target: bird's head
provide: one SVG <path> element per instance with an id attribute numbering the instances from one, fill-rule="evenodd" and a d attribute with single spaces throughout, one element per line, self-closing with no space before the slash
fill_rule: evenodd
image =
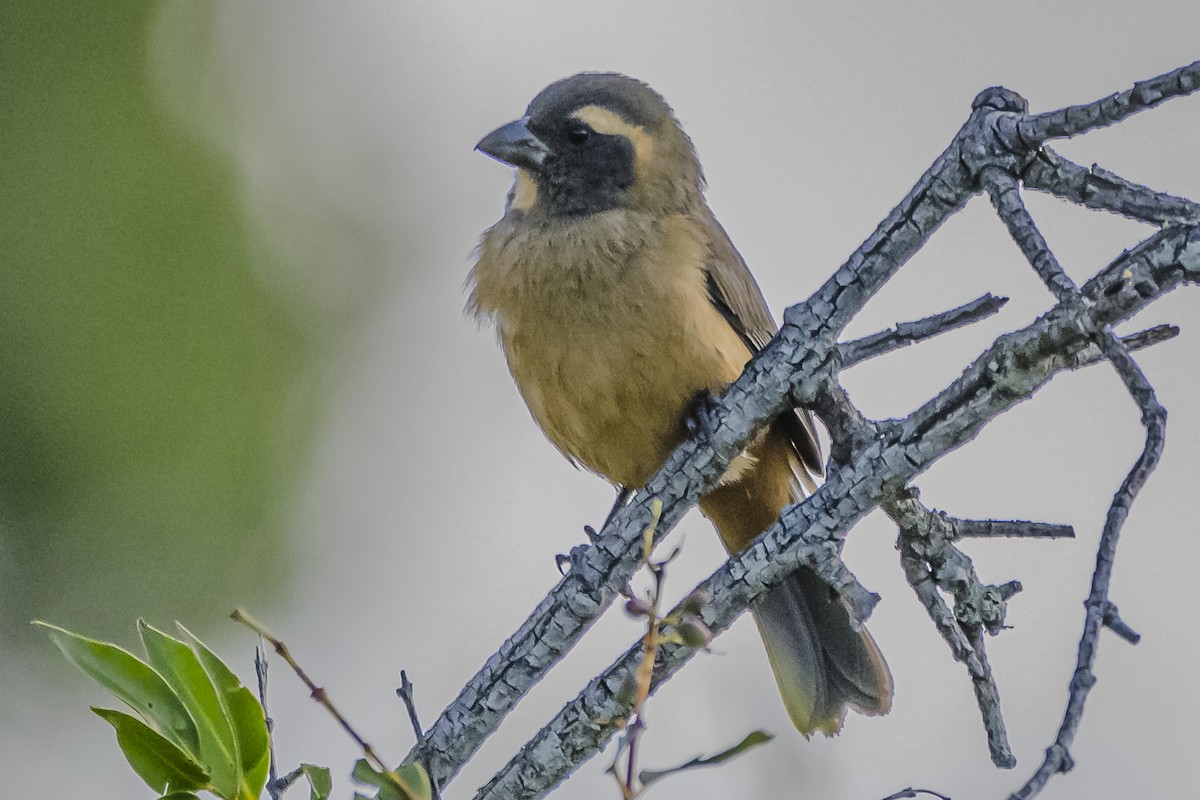
<path id="1" fill-rule="evenodd" d="M 702 201 L 703 177 L 692 145 L 663 98 L 641 81 L 613 73 L 583 73 L 559 81 L 542 90 L 529 105 L 524 117 L 492 131 L 477 144 L 476 149 L 519 170 L 509 209 L 551 217 L 579 217 L 623 207 L 662 214 L 687 210 Z"/>

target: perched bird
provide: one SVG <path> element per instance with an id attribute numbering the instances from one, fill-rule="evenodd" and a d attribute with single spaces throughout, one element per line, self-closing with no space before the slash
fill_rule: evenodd
<path id="1" fill-rule="evenodd" d="M 621 491 L 644 486 L 686 435 L 697 398 L 722 391 L 777 331 L 755 279 L 704 201 L 705 182 L 693 146 L 663 98 L 645 84 L 617 73 L 583 73 L 554 83 L 537 95 L 522 118 L 485 135 L 476 149 L 518 170 L 501 220 L 483 234 L 469 282 L 469 311 L 494 323 L 512 375 L 537 424 L 566 458 L 608 479 Z M 848 706 L 868 714 L 883 714 L 891 707 L 892 683 L 886 663 L 868 632 L 854 630 L 844 605 L 815 574 L 803 568 L 758 600 L 752 609 L 788 713 L 802 734 L 838 732 Z M 699 503 L 731 553 L 744 549 L 822 474 L 822 458 L 808 413 L 801 411 L 778 418 L 736 459 L 722 479 Z"/>

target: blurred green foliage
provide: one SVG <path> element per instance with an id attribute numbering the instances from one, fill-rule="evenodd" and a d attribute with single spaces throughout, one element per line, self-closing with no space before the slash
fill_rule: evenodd
<path id="1" fill-rule="evenodd" d="M 137 616 L 192 618 L 203 624 L 276 583 L 282 569 L 280 551 L 286 489 L 305 453 L 312 413 L 297 387 L 313 351 L 293 312 L 267 294 L 254 275 L 254 244 L 241 216 L 231 167 L 171 119 L 153 94 L 147 43 L 158 4 L 143 2 L 78 2 L 0 1 L 0 415 L 0 641 L 16 642 L 31 635 L 27 621 L 39 616 L 109 636 Z"/>

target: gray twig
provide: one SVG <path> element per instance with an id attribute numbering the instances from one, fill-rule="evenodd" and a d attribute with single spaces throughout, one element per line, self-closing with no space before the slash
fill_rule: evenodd
<path id="1" fill-rule="evenodd" d="M 264 714 L 268 740 L 268 779 L 266 788 L 272 800 L 279 800 L 290 784 L 281 784 L 277 771 L 277 763 L 274 742 L 274 722 L 269 713 L 267 701 L 268 667 L 261 636 L 260 643 L 256 648 L 254 665 L 257 680 L 258 696 Z"/>
<path id="2" fill-rule="evenodd" d="M 1007 597 L 1019 589 L 1019 584 L 1002 587 L 982 584 L 969 557 L 952 544 L 966 534 L 956 519 L 926 509 L 918 500 L 915 491 L 908 496 L 884 503 L 883 508 L 900 528 L 899 547 L 906 577 L 957 659 L 966 665 L 983 721 L 992 760 L 998 767 L 1011 768 L 1017 764 L 1008 740 L 1000 708 L 998 688 L 987 659 L 982 632 L 998 633 L 1004 625 Z M 939 594 L 939 588 L 954 597 L 954 607 L 952 612 Z"/>
<path id="3" fill-rule="evenodd" d="M 1102 623 L 1120 637 L 1130 644 L 1135 645 L 1140 642 L 1141 636 L 1124 622 L 1120 617 L 1116 605 L 1110 601 L 1106 605 L 1104 614 L 1102 619 Z"/>
<path id="4" fill-rule="evenodd" d="M 1069 303 L 1079 299 L 1078 288 L 1058 262 L 1028 211 L 1020 195 L 1018 182 L 1015 177 L 997 166 L 985 168 L 981 177 L 999 216 L 1037 274 L 1060 302 Z"/>
<path id="5" fill-rule="evenodd" d="M 416 709 L 412 683 L 408 677 L 406 671 L 402 669 L 400 673 L 401 684 L 396 690 L 397 695 L 405 705 L 409 719 L 416 741 L 416 752 L 422 754 L 422 764 L 429 774 L 429 765 L 423 756 L 423 747 L 425 739 Z M 430 781 L 434 800 L 441 800 L 439 783 L 430 775 Z"/>
<path id="6" fill-rule="evenodd" d="M 1017 520 L 972 520 L 949 517 L 945 517 L 953 528 L 958 538 L 1074 538 L 1075 534 L 1073 527 L 1069 525 L 1042 523 Z"/>
<path id="7" fill-rule="evenodd" d="M 272 793 L 272 798 L 280 797 L 304 775 L 304 767 L 300 765 L 285 775 L 276 779 L 273 783 L 268 783 L 268 792 L 277 792 L 277 794 Z"/>
<path id="8" fill-rule="evenodd" d="M 1046 192 L 1089 208 L 1108 211 L 1142 222 L 1158 225 L 1171 223 L 1194 224 L 1200 222 L 1200 204 L 1131 182 L 1095 164 L 1088 168 L 1074 163 L 1049 148 L 1043 147 L 1021 176 L 1022 183 L 1029 188 Z"/>
<path id="9" fill-rule="evenodd" d="M 1078 308 L 1080 326 L 1088 331 L 1103 357 L 1111 363 L 1140 410 L 1146 436 L 1144 448 L 1112 502 L 1099 545 L 1091 589 L 1085 604 L 1085 624 L 1079 647 L 1076 670 L 1070 682 L 1068 704 L 1060 729 L 1041 766 L 1013 798 L 1027 798 L 1037 794 L 1053 774 L 1070 770 L 1074 765 L 1068 751 L 1083 714 L 1085 700 L 1096 680 L 1092 667 L 1098 650 L 1100 629 L 1106 625 L 1132 644 L 1140 637 L 1120 620 L 1108 595 L 1117 541 L 1130 507 L 1159 460 L 1165 441 L 1166 410 L 1159 404 L 1152 386 L 1109 325 L 1092 312 L 1083 295 L 1062 269 L 1022 202 L 1015 177 L 996 167 L 987 167 L 981 176 L 997 211 L 1028 260 L 1062 304 Z M 1191 66 L 1135 87 L 1132 92 L 1059 117 L 1045 118 L 1046 130 L 1081 130 L 1120 119 L 1139 104 L 1146 108 L 1164 100 L 1173 91 L 1194 90 L 1200 82 L 1200 61 Z"/>
<path id="10" fill-rule="evenodd" d="M 1158 402 L 1152 387 L 1128 352 L 1109 329 L 1105 327 L 1100 338 L 1101 346 L 1139 408 L 1146 435 L 1144 447 L 1111 503 L 1099 544 L 1090 592 L 1085 602 L 1085 623 L 1078 649 L 1077 666 L 1069 685 L 1068 703 L 1060 728 L 1041 765 L 1024 785 L 1009 800 L 1026 800 L 1038 794 L 1053 775 L 1069 771 L 1074 765 L 1069 749 L 1082 718 L 1085 702 L 1096 680 L 1092 667 L 1098 652 L 1101 627 L 1107 626 L 1132 645 L 1141 638 L 1122 621 L 1108 595 L 1118 539 L 1133 502 L 1160 460 L 1165 440 L 1166 410 Z"/>
<path id="11" fill-rule="evenodd" d="M 996 313 L 1008 302 L 1008 298 L 988 294 L 957 308 L 915 321 L 898 323 L 892 328 L 855 340 L 838 345 L 842 368 L 846 369 L 861 362 L 928 339 L 938 335 L 981 320 Z"/>
<path id="12" fill-rule="evenodd" d="M 909 800 L 917 797 L 922 794 L 926 794 L 941 800 L 951 800 L 950 797 L 928 789 L 917 789 L 909 787 L 882 799 L 885 800 Z"/>
<path id="13" fill-rule="evenodd" d="M 1084 105 L 1072 106 L 1057 110 L 1027 117 L 1019 122 L 1017 127 L 1022 140 L 1030 146 L 1037 146 L 1050 139 L 1071 137 L 1119 122 L 1138 112 L 1152 108 L 1167 100 L 1189 94 L 1200 88 L 1200 60 L 1157 77 L 1136 83 L 1132 88 Z"/>

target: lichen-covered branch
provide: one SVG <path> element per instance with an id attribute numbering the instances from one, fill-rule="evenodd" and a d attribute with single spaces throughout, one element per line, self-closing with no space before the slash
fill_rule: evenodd
<path id="1" fill-rule="evenodd" d="M 953 544 L 966 534 L 956 519 L 930 511 L 920 503 L 914 492 L 904 497 L 884 503 L 883 507 L 900 529 L 899 543 L 901 562 L 907 579 L 956 658 L 966 665 L 981 713 L 992 760 L 998 767 L 1011 768 L 1017 764 L 1007 737 L 1005 722 L 1001 714 L 998 688 L 987 658 L 982 632 L 998 633 L 1004 622 L 1007 600 L 1021 588 L 1018 582 L 997 586 L 983 584 L 978 578 L 971 560 Z M 939 589 L 955 598 L 952 611 L 939 593 Z"/>

